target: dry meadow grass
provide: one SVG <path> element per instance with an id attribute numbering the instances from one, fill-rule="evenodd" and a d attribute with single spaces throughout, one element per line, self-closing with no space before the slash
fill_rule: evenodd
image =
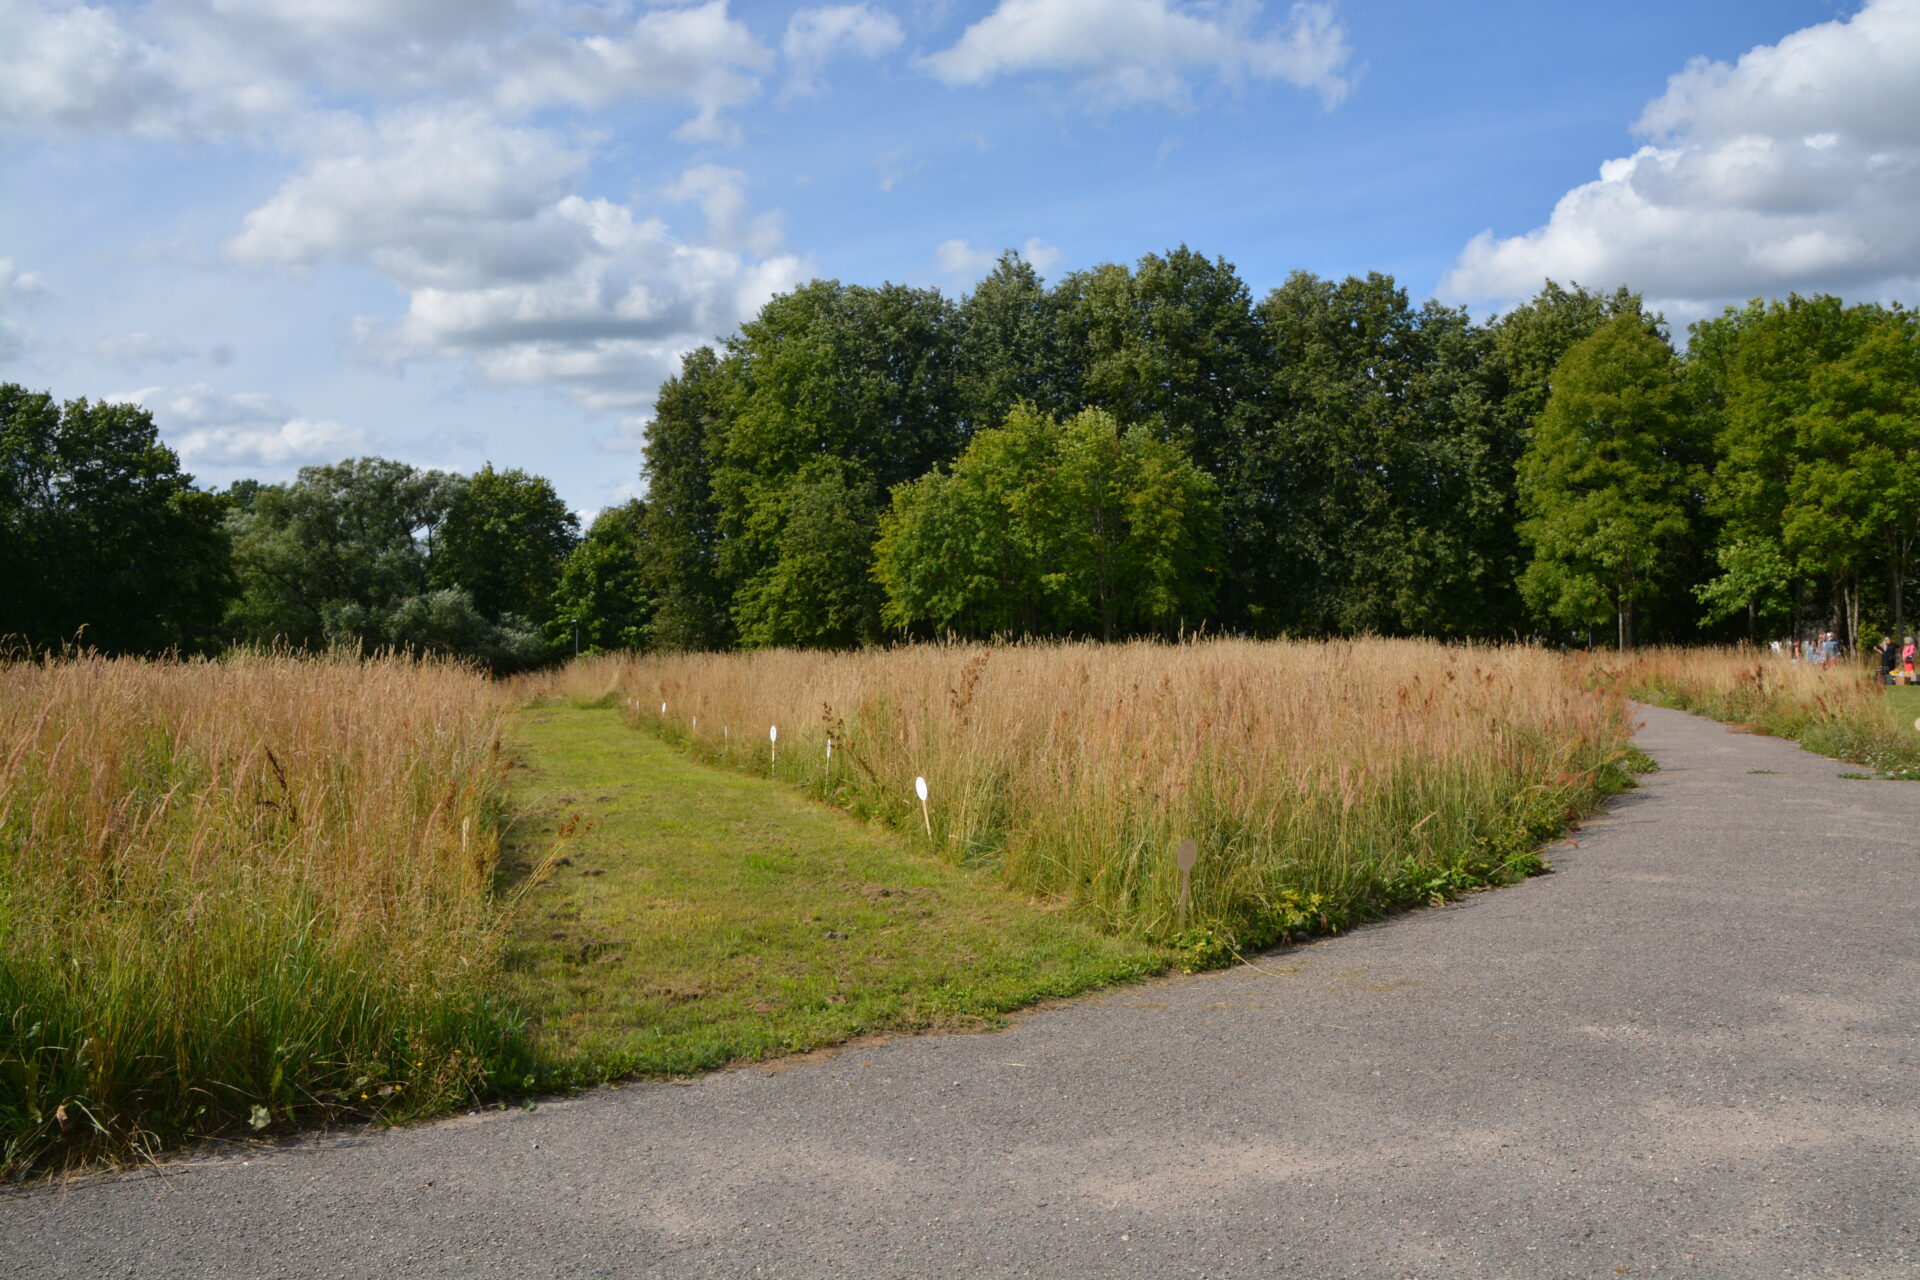
<path id="1" fill-rule="evenodd" d="M 781 776 L 837 803 L 919 833 L 930 849 L 949 860 L 991 863 L 1008 884 L 1040 898 L 1090 912 L 1106 927 L 1191 948 L 1200 961 L 1537 870 L 1537 845 L 1622 783 L 1629 727 L 1621 699 L 1569 680 L 1562 658 L 1536 649 L 1451 647 L 1429 642 L 1263 643 L 1221 640 L 1188 644 L 920 646 L 885 651 L 599 656 L 527 683 L 525 693 L 619 702 L 632 720 L 719 762 Z M 1200 849 L 1184 914 L 1174 850 L 1186 838 Z M 915 777 L 925 777 L 931 799 L 923 815 L 915 796 Z"/>
<path id="2" fill-rule="evenodd" d="M 495 998 L 502 915 L 492 893 L 503 698 L 483 678 L 445 663 L 249 655 L 216 662 L 155 662 L 88 657 L 0 666 L 0 1069 L 0 1170 L 24 1168 L 48 1152 L 135 1151 L 238 1124 L 259 1128 L 332 1114 L 407 1115 L 473 1094 L 516 1062 L 515 1023 Z"/>
<path id="3" fill-rule="evenodd" d="M 1584 662 L 1586 684 L 1613 689 L 1642 701 L 1693 712 L 1798 741 L 1815 752 L 1870 766 L 1889 778 L 1920 779 L 1920 736 L 1913 719 L 1920 706 L 1914 687 L 1884 689 L 1868 666 L 1846 661 L 1822 667 L 1747 648 L 1695 649 L 1653 648 L 1623 654 L 1599 654 Z"/>

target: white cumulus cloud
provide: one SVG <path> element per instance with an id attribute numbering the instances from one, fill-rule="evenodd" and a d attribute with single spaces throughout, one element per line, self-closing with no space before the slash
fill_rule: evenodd
<path id="1" fill-rule="evenodd" d="M 298 465 L 333 462 L 366 451 L 371 442 L 363 430 L 334 421 L 310 419 L 299 415 L 268 393 L 223 393 L 203 382 L 183 387 L 149 387 L 111 399 L 142 404 L 151 412 L 162 435 L 188 465 L 224 469 L 256 467 L 280 473 Z"/>
<path id="2" fill-rule="evenodd" d="M 725 141 L 738 135 L 721 113 L 754 99 L 776 56 L 727 12 L 727 1 L 644 7 L 633 17 L 620 7 L 517 5 L 511 0 L 155 0 L 140 6 L 95 5 L 64 0 L 0 0 L 0 124 L 37 133 L 99 130 L 162 138 L 260 137 L 308 126 L 316 113 L 429 98 L 487 104 L 512 116 L 557 104 L 592 109 L 625 99 L 688 103 L 696 113 L 679 131 L 689 141 Z"/>
<path id="3" fill-rule="evenodd" d="M 1744 54 L 1734 65 L 1698 59 L 1670 79 L 1666 93 L 1648 104 L 1634 129 L 1646 142 L 1631 155 L 1603 163 L 1597 179 L 1565 194 L 1544 226 L 1505 239 L 1485 231 L 1470 242 L 1440 286 L 1443 297 L 1500 303 L 1531 296 L 1548 276 L 1606 288 L 1625 282 L 1682 319 L 1752 296 L 1824 290 L 1860 297 L 1912 292 L 1920 275 L 1920 0 L 1871 0 L 1853 17 L 1810 27 Z"/>
<path id="4" fill-rule="evenodd" d="M 0 359 L 10 359 L 19 355 L 33 340 L 33 330 L 15 319 L 9 313 L 38 302 L 50 292 L 38 273 L 20 269 L 12 257 L 0 256 Z"/>
<path id="5" fill-rule="evenodd" d="M 508 126 L 477 110 L 409 111 L 369 127 L 350 127 L 330 142 L 338 150 L 318 156 L 248 216 L 226 250 L 237 262 L 254 266 L 310 266 L 328 258 L 367 263 L 404 285 L 460 285 L 543 276 L 572 262 L 584 248 L 580 227 L 552 214 L 584 165 L 586 157 L 546 131 Z"/>
<path id="6" fill-rule="evenodd" d="M 372 267 L 406 294 L 406 310 L 398 318 L 362 317 L 357 324 L 360 351 L 385 362 L 438 357 L 462 358 L 484 382 L 561 385 L 590 408 L 644 405 L 684 350 L 732 331 L 771 295 L 799 284 L 806 271 L 800 259 L 782 252 L 778 215 L 751 209 L 742 172 L 710 164 L 688 169 L 661 194 L 701 210 L 706 236 L 691 239 L 626 204 L 576 195 L 579 159 L 553 138 L 534 130 L 503 128 L 481 115 L 414 115 L 385 124 L 347 153 L 317 157 L 247 218 L 227 252 L 248 265 L 299 268 L 330 260 Z"/>
<path id="7" fill-rule="evenodd" d="M 555 216 L 580 228 L 587 247 L 566 269 L 535 280 L 452 288 L 429 287 L 412 290 L 406 312 L 396 323 L 366 322 L 362 338 L 378 350 L 405 354 L 465 357 L 482 380 L 503 385 L 560 385 L 586 408 L 613 409 L 650 405 L 658 383 L 673 372 L 681 353 L 731 332 L 774 294 L 796 287 L 808 274 L 800 258 L 779 254 L 757 260 L 736 250 L 690 243 L 675 236 L 663 220 L 638 217 L 625 205 L 570 196 L 555 206 Z"/>
<path id="8" fill-rule="evenodd" d="M 686 142 L 737 142 L 738 127 L 722 119 L 721 112 L 750 101 L 759 94 L 759 74 L 772 67 L 773 56 L 742 23 L 728 14 L 727 0 L 710 0 L 702 5 L 647 10 L 623 33 L 561 38 L 546 36 L 526 40 L 516 51 L 516 63 L 498 87 L 497 98 L 510 108 L 527 109 L 554 102 L 594 108 L 625 97 L 691 101 L 698 113 L 675 133 Z"/>
<path id="9" fill-rule="evenodd" d="M 818 94 L 825 88 L 820 76 L 828 61 L 845 53 L 871 60 L 898 47 L 905 39 L 899 23 L 890 13 L 862 2 L 801 10 L 791 17 L 782 42 L 782 51 L 787 61 L 789 78 L 782 97 L 790 98 Z"/>
<path id="10" fill-rule="evenodd" d="M 992 13 L 969 27 L 952 47 L 922 59 L 922 66 L 948 85 L 983 85 L 1005 75 L 1048 73 L 1075 74 L 1079 86 L 1099 106 L 1124 106 L 1140 103 L 1187 104 L 1193 75 L 1208 72 L 1233 85 L 1249 78 L 1281 81 L 1316 92 L 1329 109 L 1344 99 L 1353 87 L 1352 53 L 1344 29 L 1327 3 L 1294 3 L 1285 24 L 1263 29 L 1257 0 L 1225 0 L 1221 3 L 1173 0 L 1002 0 Z"/>
<path id="11" fill-rule="evenodd" d="M 752 213 L 746 193 L 747 175 L 739 170 L 716 165 L 701 165 L 688 170 L 664 191 L 671 200 L 697 204 L 706 220 L 706 242 L 717 247 L 742 249 L 762 257 L 777 253 L 783 241 L 782 220 L 777 212 Z"/>

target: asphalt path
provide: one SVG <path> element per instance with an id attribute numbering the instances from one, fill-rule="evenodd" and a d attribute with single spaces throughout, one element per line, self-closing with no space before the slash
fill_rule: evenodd
<path id="1" fill-rule="evenodd" d="M 1639 741 L 1663 767 L 1552 854 L 1553 874 L 1212 974 L 1156 981 L 1035 1011 L 1006 1033 L 897 1039 L 680 1084 L 643 1084 L 414 1128 L 312 1138 L 0 1194 L 0 1277 L 1170 1276 L 1920 1276 L 1920 785 L 1844 778 L 1851 767 L 1676 713 L 1649 709 Z"/>

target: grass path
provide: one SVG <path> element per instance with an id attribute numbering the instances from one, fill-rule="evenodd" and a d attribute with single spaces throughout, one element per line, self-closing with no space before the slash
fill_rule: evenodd
<path id="1" fill-rule="evenodd" d="M 980 874 L 939 862 L 899 835 L 824 808 L 781 784 L 700 765 L 651 736 L 627 729 L 613 710 L 551 706 L 526 710 L 513 721 L 509 745 L 519 761 L 510 789 L 518 814 L 506 834 L 507 875 L 525 877 L 545 858 L 570 821 L 577 825 L 548 876 L 526 892 L 509 960 L 509 993 L 539 1020 L 538 1041 L 559 1083 L 685 1073 L 827 1045 L 872 1032 L 988 1025 L 1013 1008 L 1160 971 L 1166 957 L 1141 943 L 1103 935 L 1074 918 L 1038 908 Z"/>

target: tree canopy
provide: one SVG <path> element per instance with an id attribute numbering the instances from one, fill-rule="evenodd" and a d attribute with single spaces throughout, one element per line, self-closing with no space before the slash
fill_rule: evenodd
<path id="1" fill-rule="evenodd" d="M 0 384 L 0 606 L 0 642 L 11 638 L 39 649 L 77 643 L 109 653 L 207 650 L 218 643 L 219 622 L 232 581 L 224 519 L 226 505 L 218 496 L 195 488 L 173 451 L 160 442 L 150 413 L 136 405 L 95 403 L 80 398 L 57 406 L 50 395 Z"/>
<path id="2" fill-rule="evenodd" d="M 244 480 L 217 494 L 193 486 L 143 410 L 0 387 L 0 536 L 13 574 L 0 584 L 0 632 L 44 649 L 75 638 L 118 652 L 209 650 L 234 642 L 455 652 L 502 672 L 586 649 L 870 645 L 912 635 L 1138 635 L 1204 628 L 1258 636 L 1384 634 L 1579 640 L 1610 621 L 1613 642 L 1678 641 L 1907 625 L 1920 536 L 1920 322 L 1908 308 L 1812 296 L 1750 302 L 1692 326 L 1682 353 L 1633 291 L 1546 282 L 1535 298 L 1485 323 L 1437 301 L 1416 302 L 1391 277 L 1294 274 L 1257 300 L 1231 263 L 1184 246 L 1047 280 L 1012 252 L 958 300 L 927 288 L 817 280 L 771 299 L 737 331 L 689 352 L 659 390 L 645 445 L 645 500 L 604 510 L 585 534 L 547 480 L 515 468 L 457 476 L 372 457 L 305 469 L 290 483 Z"/>

